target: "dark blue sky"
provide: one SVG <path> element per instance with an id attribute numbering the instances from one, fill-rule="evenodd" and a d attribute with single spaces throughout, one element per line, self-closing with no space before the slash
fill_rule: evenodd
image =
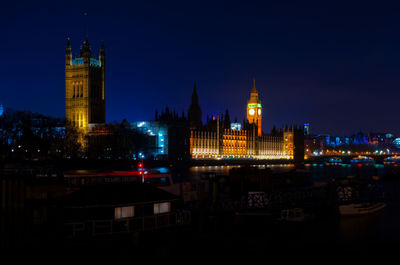
<path id="1" fill-rule="evenodd" d="M 12 108 L 29 110 L 64 117 L 64 55 L 67 36 L 71 36 L 73 53 L 78 53 L 84 34 L 83 12 L 88 12 L 88 31 L 92 52 L 97 54 L 101 39 L 105 42 L 107 60 L 106 81 L 106 114 L 108 123 L 126 118 L 130 121 L 154 119 L 154 110 L 167 106 L 181 112 L 188 109 L 194 80 L 198 80 L 198 92 L 203 115 L 230 110 L 231 118 L 243 119 L 253 75 L 264 106 L 263 129 L 270 130 L 273 124 L 280 126 L 284 124 L 310 122 L 312 132 L 346 134 L 358 131 L 387 131 L 400 134 L 398 109 L 400 80 L 400 7 L 380 1 L 318 1 L 314 2 L 260 1 L 95 1 L 91 2 L 79 1 L 11 1 L 2 3 L 0 21 L 0 88 L 0 103 Z"/>

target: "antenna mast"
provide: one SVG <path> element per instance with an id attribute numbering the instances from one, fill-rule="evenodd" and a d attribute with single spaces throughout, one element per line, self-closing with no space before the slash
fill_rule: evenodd
<path id="1" fill-rule="evenodd" d="M 88 39 L 87 24 L 87 12 L 85 12 L 83 13 L 84 19 L 84 30 L 85 38 Z"/>

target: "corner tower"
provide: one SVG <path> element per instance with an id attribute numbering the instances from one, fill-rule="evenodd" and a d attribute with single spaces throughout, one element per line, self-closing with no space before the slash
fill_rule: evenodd
<path id="1" fill-rule="evenodd" d="M 69 37 L 67 44 L 65 58 L 65 112 L 66 120 L 73 126 L 81 130 L 84 134 L 88 134 L 88 127 L 89 123 L 105 123 L 105 50 L 102 42 L 98 58 L 92 57 L 91 50 L 87 36 L 81 47 L 79 56 L 73 58 Z"/>
<path id="2" fill-rule="evenodd" d="M 250 98 L 247 103 L 247 119 L 250 125 L 251 124 L 256 124 L 257 126 L 257 135 L 260 136 L 262 135 L 262 104 L 255 86 L 255 79 L 253 79 L 253 87 L 250 94 Z"/>

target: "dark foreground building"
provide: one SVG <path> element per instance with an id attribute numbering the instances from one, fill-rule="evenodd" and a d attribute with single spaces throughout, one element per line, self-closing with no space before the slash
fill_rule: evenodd
<path id="1" fill-rule="evenodd" d="M 159 229 L 168 228 L 179 225 L 188 224 L 190 217 L 188 213 L 181 211 L 182 202 L 177 196 L 159 189 L 149 184 L 141 183 L 128 183 L 123 184 L 118 184 L 87 186 L 71 194 L 64 199 L 64 225 L 67 238 L 78 238 L 89 239 L 93 237 L 99 237 L 138 233 L 146 231 L 153 231 Z"/>

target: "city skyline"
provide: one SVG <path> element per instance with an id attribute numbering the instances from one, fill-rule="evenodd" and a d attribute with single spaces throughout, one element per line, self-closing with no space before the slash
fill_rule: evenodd
<path id="1" fill-rule="evenodd" d="M 0 78 L 0 249 L 4 250 L 3 260 L 23 260 L 57 263 L 56 261 L 125 264 L 146 261 L 165 261 L 220 260 L 225 264 L 231 261 L 258 259 L 266 263 L 281 257 L 301 263 L 303 259 L 308 262 L 318 255 L 343 261 L 351 257 L 359 263 L 366 259 L 395 256 L 400 242 L 399 210 L 400 206 L 400 133 L 398 107 L 400 76 L 400 16 L 400 4 L 371 1 L 216 0 L 130 1 L 79 0 L 39 1 L 18 0 L 3 3 L 0 19 Z"/>
<path id="2" fill-rule="evenodd" d="M 88 11 L 87 28 L 90 45 L 97 48 L 104 39 L 107 56 L 107 103 L 106 122 L 120 121 L 124 118 L 133 121 L 154 119 L 154 111 L 168 107 L 179 112 L 188 111 L 193 82 L 197 80 L 197 90 L 204 121 L 207 114 L 224 113 L 227 108 L 233 121 L 236 116 L 240 123 L 245 115 L 246 96 L 252 85 L 252 78 L 256 78 L 256 84 L 264 107 L 263 128 L 267 132 L 275 125 L 310 123 L 312 133 L 352 134 L 360 130 L 365 131 L 400 133 L 399 129 L 392 126 L 399 121 L 396 112 L 397 84 L 398 86 L 395 43 L 399 40 L 392 34 L 395 27 L 394 13 L 385 8 L 374 8 L 367 3 L 362 8 L 351 4 L 346 11 L 340 10 L 341 4 L 305 7 L 302 15 L 293 13 L 294 9 L 286 5 L 240 4 L 215 3 L 215 9 L 196 4 L 136 4 L 132 15 L 121 6 L 110 7 L 112 12 L 100 10 L 87 3 L 78 9 L 42 3 L 35 7 L 26 2 L 20 10 L 10 4 L 5 8 L 9 11 L 4 17 L 5 39 L 0 45 L 1 55 L 8 63 L 1 66 L 4 89 L 0 101 L 6 107 L 33 111 L 60 117 L 64 117 L 64 80 L 63 53 L 68 35 L 76 53 L 84 38 L 84 21 L 81 10 Z M 292 44 L 298 34 L 305 34 L 301 40 Z M 372 26 L 367 33 L 363 23 Z M 150 13 L 154 14 L 151 21 L 145 17 Z M 186 19 L 187 25 L 177 24 Z M 343 21 L 332 20 L 341 17 Z M 91 52 L 97 55 L 98 49 Z M 254 22 L 247 21 L 250 16 Z M 54 23 L 48 24 L 50 18 Z M 275 28 L 269 22 L 274 22 Z"/>

